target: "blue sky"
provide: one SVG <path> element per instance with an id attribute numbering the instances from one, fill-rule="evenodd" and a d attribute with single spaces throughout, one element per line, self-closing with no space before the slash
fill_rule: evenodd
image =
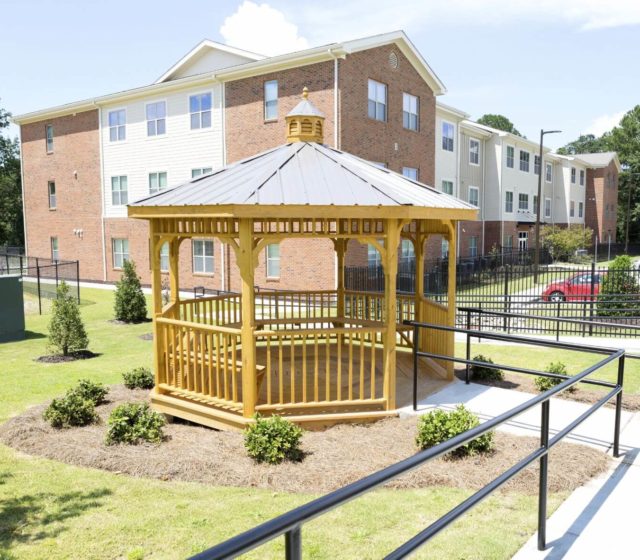
<path id="1" fill-rule="evenodd" d="M 326 0 L 311 3 L 273 0 L 266 3 L 223 0 L 184 0 L 179 3 L 162 0 L 111 0 L 107 3 L 70 0 L 2 0 L 3 31 L 0 35 L 0 48 L 4 55 L 0 71 L 0 105 L 16 114 L 151 83 L 204 37 L 262 53 L 271 54 L 403 28 L 449 90 L 440 100 L 468 112 L 475 118 L 490 111 L 507 115 L 521 132 L 535 140 L 541 128 L 562 129 L 564 134 L 549 138 L 549 146 L 557 147 L 587 131 L 600 133 L 614 125 L 623 113 L 640 102 L 640 2 L 633 0 L 465 0 L 389 2 L 385 0 Z"/>

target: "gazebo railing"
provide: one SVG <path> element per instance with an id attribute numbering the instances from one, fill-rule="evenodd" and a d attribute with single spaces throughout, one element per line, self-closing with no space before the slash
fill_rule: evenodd
<path id="1" fill-rule="evenodd" d="M 195 298 L 180 300 L 177 307 L 178 311 L 176 319 L 189 322 L 210 325 L 220 325 L 239 324 L 241 321 L 241 298 L 240 294 L 223 294 L 221 295 Z"/>
<path id="2" fill-rule="evenodd" d="M 256 318 L 265 320 L 270 319 L 303 318 L 312 319 L 336 316 L 338 294 L 336 290 L 296 291 L 266 291 L 262 290 L 256 291 L 255 314 Z"/>

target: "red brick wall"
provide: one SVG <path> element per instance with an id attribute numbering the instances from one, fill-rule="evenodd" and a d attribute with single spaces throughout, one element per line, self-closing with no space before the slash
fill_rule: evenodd
<path id="1" fill-rule="evenodd" d="M 470 257 L 470 241 L 471 237 L 477 237 L 477 255 L 483 255 L 482 240 L 482 222 L 465 221 L 460 223 L 459 230 L 458 257 Z"/>
<path id="2" fill-rule="evenodd" d="M 587 169 L 587 176 L 585 202 L 585 225 L 594 230 L 594 235 L 598 237 L 600 243 L 607 242 L 609 233 L 611 231 L 611 241 L 615 243 L 616 237 L 617 205 L 618 191 L 618 173 L 613 159 L 607 167 L 598 169 Z M 606 208 L 608 204 L 610 210 L 607 218 Z"/>
<path id="3" fill-rule="evenodd" d="M 21 126 L 22 154 L 24 181 L 24 198 L 26 221 L 26 242 L 29 256 L 51 258 L 51 237 L 58 237 L 60 259 L 80 260 L 80 274 L 82 279 L 103 280 L 101 232 L 101 218 L 102 212 L 100 174 L 100 155 L 98 125 L 98 110 L 93 110 Z M 48 181 L 56 181 L 56 210 L 49 210 Z M 46 153 L 46 124 L 53 124 L 54 148 L 52 153 Z M 82 230 L 82 235 L 74 234 L 74 230 Z"/>

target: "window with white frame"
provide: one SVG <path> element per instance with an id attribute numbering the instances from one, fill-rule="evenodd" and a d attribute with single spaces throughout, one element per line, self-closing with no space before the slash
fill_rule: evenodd
<path id="1" fill-rule="evenodd" d="M 526 251 L 528 248 L 528 232 L 524 231 L 519 231 L 518 234 L 518 250 L 521 251 Z"/>
<path id="2" fill-rule="evenodd" d="M 551 218 L 551 198 L 545 198 L 545 202 L 544 213 L 545 218 Z"/>
<path id="3" fill-rule="evenodd" d="M 374 161 L 370 161 L 370 163 L 377 167 L 384 169 L 385 169 L 388 167 L 387 163 L 383 162 Z"/>
<path id="4" fill-rule="evenodd" d="M 551 163 L 546 163 L 545 166 L 545 178 L 546 182 L 551 183 L 552 181 L 553 172 L 553 168 Z"/>
<path id="5" fill-rule="evenodd" d="M 441 258 L 444 259 L 448 258 L 449 250 L 449 242 L 446 238 L 442 238 L 441 243 Z"/>
<path id="6" fill-rule="evenodd" d="M 208 274 L 213 274 L 214 270 L 214 240 L 192 240 L 193 273 Z"/>
<path id="7" fill-rule="evenodd" d="M 121 205 L 126 205 L 128 202 L 128 181 L 127 176 L 112 176 L 111 179 L 112 203 L 114 206 Z"/>
<path id="8" fill-rule="evenodd" d="M 404 239 L 401 241 L 400 254 L 400 264 L 406 267 L 410 266 L 411 263 L 415 261 L 415 255 L 414 246 L 412 241 L 408 239 Z"/>
<path id="9" fill-rule="evenodd" d="M 514 168 L 515 148 L 512 146 L 507 146 L 506 153 L 506 166 L 509 168 Z"/>
<path id="10" fill-rule="evenodd" d="M 407 93 L 403 92 L 403 127 L 406 129 L 417 131 L 419 124 L 419 101 L 417 97 Z"/>
<path id="11" fill-rule="evenodd" d="M 527 172 L 529 172 L 530 166 L 530 153 L 526 151 L 522 150 L 520 150 L 520 160 L 519 158 L 520 166 L 519 164 L 520 171 Z"/>
<path id="12" fill-rule="evenodd" d="M 109 136 L 110 142 L 122 141 L 126 139 L 126 114 L 125 109 L 121 109 L 108 112 Z"/>
<path id="13" fill-rule="evenodd" d="M 368 79 L 368 114 L 369 118 L 380 121 L 386 121 L 387 103 L 387 87 L 386 85 L 371 79 Z"/>
<path id="14" fill-rule="evenodd" d="M 478 187 L 470 186 L 469 185 L 468 192 L 468 202 L 473 205 L 477 207 L 479 207 L 479 191 Z"/>
<path id="15" fill-rule="evenodd" d="M 112 246 L 113 268 L 116 269 L 122 269 L 125 261 L 129 260 L 129 244 L 128 239 L 118 238 L 112 238 Z"/>
<path id="16" fill-rule="evenodd" d="M 513 236 L 511 235 L 505 235 L 503 241 L 503 249 L 507 252 L 512 252 L 513 246 Z"/>
<path id="17" fill-rule="evenodd" d="M 160 102 L 147 103 L 146 108 L 147 132 L 147 136 L 158 136 L 166 133 L 166 101 L 158 101 Z"/>
<path id="18" fill-rule="evenodd" d="M 570 175 L 571 177 L 571 183 L 574 184 L 576 183 L 576 169 L 575 167 L 571 167 Z"/>
<path id="19" fill-rule="evenodd" d="M 580 186 L 584 186 L 585 182 L 585 172 L 584 170 L 580 170 L 579 175 L 579 182 Z"/>
<path id="20" fill-rule="evenodd" d="M 505 191 L 505 213 L 512 213 L 513 211 L 513 194 L 515 194 L 511 191 Z"/>
<path id="21" fill-rule="evenodd" d="M 376 247 L 372 244 L 368 244 L 367 248 L 368 266 L 371 267 L 377 267 L 381 266 L 381 257 L 379 252 Z"/>
<path id="22" fill-rule="evenodd" d="M 534 174 L 539 175 L 541 171 L 541 161 L 539 156 L 538 155 L 534 155 Z"/>
<path id="23" fill-rule="evenodd" d="M 201 168 L 195 168 L 191 170 L 191 177 L 194 178 L 211 173 L 212 171 L 212 167 L 205 167 Z"/>
<path id="24" fill-rule="evenodd" d="M 46 126 L 46 152 L 48 153 L 52 153 L 54 149 L 54 140 L 53 125 L 49 124 L 47 125 Z"/>
<path id="25" fill-rule="evenodd" d="M 190 120 L 190 126 L 192 130 L 199 129 L 210 128 L 212 124 L 212 98 L 211 93 L 203 93 L 201 94 L 191 95 L 189 98 Z"/>
<path id="26" fill-rule="evenodd" d="M 149 186 L 149 193 L 154 194 L 163 190 L 167 188 L 167 172 L 152 172 L 148 174 Z"/>
<path id="27" fill-rule="evenodd" d="M 442 122 L 442 150 L 453 152 L 454 150 L 454 142 L 455 128 L 453 124 L 446 122 Z"/>
<path id="28" fill-rule="evenodd" d="M 268 278 L 280 278 L 280 245 L 276 243 L 277 244 L 270 244 L 266 246 L 266 273 Z"/>
<path id="29" fill-rule="evenodd" d="M 418 170 L 417 168 L 407 167 L 403 167 L 402 170 L 402 175 L 406 177 L 415 181 L 419 180 L 418 179 Z"/>
<path id="30" fill-rule="evenodd" d="M 539 196 L 535 195 L 533 197 L 533 212 L 534 214 L 538 214 L 538 197 Z"/>
<path id="31" fill-rule="evenodd" d="M 160 268 L 161 272 L 169 272 L 169 243 L 165 242 L 161 247 L 160 254 Z"/>
<path id="32" fill-rule="evenodd" d="M 447 193 L 445 194 L 453 195 L 453 181 L 447 180 L 442 180 L 442 192 Z"/>
<path id="33" fill-rule="evenodd" d="M 519 207 L 518 207 L 520 211 L 528 211 L 529 207 L 529 195 L 525 193 L 519 193 Z"/>
<path id="34" fill-rule="evenodd" d="M 58 237 L 52 237 L 50 238 L 51 246 L 51 258 L 54 262 L 59 260 L 59 252 Z"/>
<path id="35" fill-rule="evenodd" d="M 469 138 L 469 163 L 473 165 L 479 165 L 479 159 L 480 143 L 478 139 Z"/>
<path id="36" fill-rule="evenodd" d="M 575 203 L 572 199 L 570 202 L 570 217 L 574 217 L 575 215 Z"/>
<path id="37" fill-rule="evenodd" d="M 275 120 L 278 116 L 278 80 L 271 80 L 264 83 L 264 120 Z"/>
<path id="38" fill-rule="evenodd" d="M 471 236 L 469 240 L 469 256 L 472 257 L 476 257 L 478 253 L 478 237 L 476 236 Z"/>
<path id="39" fill-rule="evenodd" d="M 48 184 L 48 193 L 49 205 L 49 209 L 54 210 L 55 210 L 57 206 L 56 195 L 56 186 L 54 181 L 49 181 Z"/>
<path id="40" fill-rule="evenodd" d="M 583 202 L 579 202 L 578 207 L 578 217 L 581 218 L 583 217 L 583 212 L 584 206 Z"/>

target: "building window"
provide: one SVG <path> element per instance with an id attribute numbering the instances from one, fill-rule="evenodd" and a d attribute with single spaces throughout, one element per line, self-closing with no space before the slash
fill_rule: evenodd
<path id="1" fill-rule="evenodd" d="M 476 236 L 471 236 L 469 240 L 469 256 L 474 257 L 476 257 L 478 253 L 478 237 Z"/>
<path id="2" fill-rule="evenodd" d="M 513 236 L 509 235 L 505 236 L 504 237 L 503 244 L 503 248 L 505 252 L 511 253 L 513 249 Z"/>
<path id="3" fill-rule="evenodd" d="M 153 172 L 149 174 L 149 193 L 154 194 L 163 190 L 167 188 L 167 172 Z"/>
<path id="4" fill-rule="evenodd" d="M 473 165 L 479 165 L 479 157 L 480 143 L 477 139 L 469 138 L 469 163 Z"/>
<path id="5" fill-rule="evenodd" d="M 537 215 L 538 213 L 538 197 L 539 196 L 535 195 L 533 197 L 533 213 Z"/>
<path id="6" fill-rule="evenodd" d="M 112 111 L 108 112 L 109 138 L 111 142 L 126 140 L 126 113 L 124 109 Z"/>
<path id="7" fill-rule="evenodd" d="M 441 258 L 444 259 L 448 258 L 449 250 L 449 242 L 448 240 L 443 238 L 441 241 Z"/>
<path id="8" fill-rule="evenodd" d="M 519 210 L 522 211 L 528 211 L 529 208 L 528 203 L 529 199 L 529 195 L 524 193 L 520 193 L 519 196 Z"/>
<path id="9" fill-rule="evenodd" d="M 575 215 L 575 203 L 572 199 L 570 202 L 570 217 L 574 217 Z"/>
<path id="10" fill-rule="evenodd" d="M 127 176 L 112 176 L 111 179 L 112 199 L 112 203 L 114 206 L 119 205 L 126 205 L 128 202 L 128 184 Z"/>
<path id="11" fill-rule="evenodd" d="M 453 181 L 446 180 L 442 180 L 442 192 L 447 193 L 445 194 L 453 195 Z"/>
<path id="12" fill-rule="evenodd" d="M 46 152 L 48 153 L 52 153 L 54 148 L 54 146 L 53 125 L 48 124 L 50 125 L 46 125 Z"/>
<path id="13" fill-rule="evenodd" d="M 370 79 L 368 81 L 368 117 L 380 121 L 386 121 L 387 89 L 386 85 Z"/>
<path id="14" fill-rule="evenodd" d="M 514 168 L 515 147 L 511 146 L 507 146 L 506 157 L 506 166 L 509 168 Z"/>
<path id="15" fill-rule="evenodd" d="M 214 242 L 211 240 L 193 240 L 192 244 L 193 264 L 193 273 L 213 274 L 214 270 Z"/>
<path id="16" fill-rule="evenodd" d="M 571 183 L 574 184 L 576 183 L 576 169 L 577 168 L 573 167 L 571 169 Z"/>
<path id="17" fill-rule="evenodd" d="M 521 251 L 526 251 L 528 248 L 528 232 L 524 231 L 520 231 L 519 233 L 518 231 L 518 250 Z"/>
<path id="18" fill-rule="evenodd" d="M 277 119 L 278 113 L 278 80 L 271 80 L 264 83 L 264 119 L 268 121 Z"/>
<path id="19" fill-rule="evenodd" d="M 476 187 L 470 186 L 468 189 L 468 202 L 474 206 L 479 207 L 479 189 Z"/>
<path id="20" fill-rule="evenodd" d="M 56 198 L 56 189 L 55 182 L 53 181 L 49 181 L 48 184 L 49 209 L 53 209 L 52 210 L 56 209 L 56 203 L 57 205 Z"/>
<path id="21" fill-rule="evenodd" d="M 129 260 L 129 246 L 128 239 L 112 239 L 113 268 L 118 269 L 122 269 L 125 261 Z"/>
<path id="22" fill-rule="evenodd" d="M 211 116 L 212 100 L 211 93 L 206 93 L 189 96 L 190 120 L 190 126 L 192 130 L 196 129 L 211 128 Z"/>
<path id="23" fill-rule="evenodd" d="M 156 136 L 166 134 L 166 101 L 157 102 L 146 104 L 147 134 L 149 136 Z"/>
<path id="24" fill-rule="evenodd" d="M 505 213 L 512 213 L 513 211 L 513 192 L 511 191 L 505 191 Z"/>
<path id="25" fill-rule="evenodd" d="M 530 157 L 530 153 L 526 151 L 522 150 L 520 150 L 520 171 L 527 172 L 529 172 Z"/>
<path id="26" fill-rule="evenodd" d="M 402 170 L 402 175 L 406 177 L 415 181 L 419 180 L 418 179 L 418 170 L 417 168 L 407 167 L 403 167 Z"/>
<path id="27" fill-rule="evenodd" d="M 454 142 L 455 128 L 453 124 L 446 122 L 442 122 L 442 150 L 453 152 L 454 150 Z"/>
<path id="28" fill-rule="evenodd" d="M 418 130 L 419 116 L 419 102 L 418 97 L 403 92 L 403 128 L 416 131 Z"/>
<path id="29" fill-rule="evenodd" d="M 540 158 L 538 155 L 534 155 L 534 174 L 539 175 L 541 171 L 541 163 Z"/>
<path id="30" fill-rule="evenodd" d="M 280 244 L 269 244 L 266 248 L 266 272 L 268 278 L 280 278 Z"/>
<path id="31" fill-rule="evenodd" d="M 579 202 L 578 207 L 578 217 L 581 218 L 583 217 L 583 211 L 584 205 L 583 207 L 583 202 Z"/>
<path id="32" fill-rule="evenodd" d="M 212 168 L 210 167 L 205 167 L 201 168 L 195 168 L 191 170 L 191 177 L 194 178 L 204 175 L 210 174 L 212 172 Z"/>
<path id="33" fill-rule="evenodd" d="M 371 244 L 368 244 L 368 254 L 367 252 L 368 260 L 368 267 L 381 267 L 381 257 L 379 252 L 375 246 Z"/>
<path id="34" fill-rule="evenodd" d="M 580 170 L 579 177 L 579 182 L 580 186 L 584 186 L 585 182 L 585 172 L 584 170 Z"/>
<path id="35" fill-rule="evenodd" d="M 161 272 L 169 272 L 169 243 L 165 242 L 161 247 L 160 254 L 160 268 Z"/>
<path id="36" fill-rule="evenodd" d="M 551 199 L 549 198 L 545 198 L 545 205 L 544 214 L 545 218 L 551 218 Z"/>
<path id="37" fill-rule="evenodd" d="M 400 251 L 400 264 L 409 267 L 415 260 L 415 255 L 414 246 L 412 241 L 404 238 L 401 242 Z"/>
<path id="38" fill-rule="evenodd" d="M 56 262 L 59 261 L 59 254 L 58 237 L 52 237 L 50 238 L 51 246 L 51 259 Z"/>
<path id="39" fill-rule="evenodd" d="M 551 183 L 552 181 L 552 164 L 550 163 L 546 163 L 545 166 L 545 178 L 546 182 Z"/>

